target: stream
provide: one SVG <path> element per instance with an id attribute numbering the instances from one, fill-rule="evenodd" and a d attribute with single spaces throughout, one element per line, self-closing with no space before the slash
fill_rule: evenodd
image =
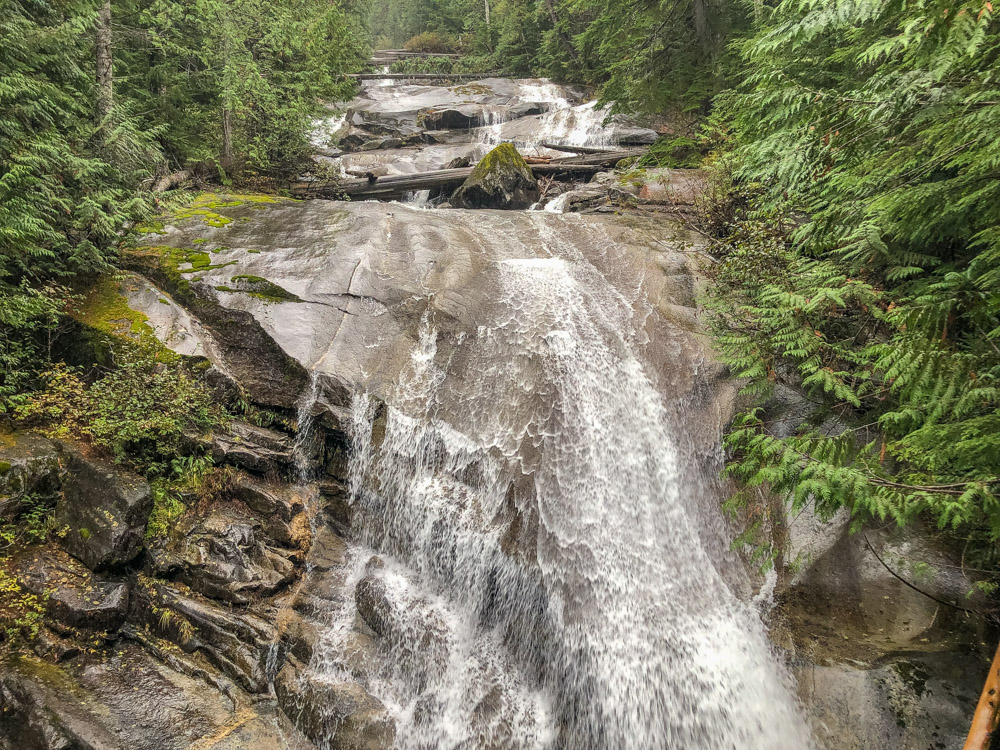
<path id="1" fill-rule="evenodd" d="M 679 244 L 669 253 L 636 253 L 643 241 L 621 235 L 627 222 L 559 213 L 559 198 L 547 210 L 526 212 L 425 211 L 427 194 L 405 203 L 355 208 L 368 220 L 357 238 L 371 246 L 348 285 L 371 316 L 381 314 L 387 284 L 426 300 L 408 315 L 412 341 L 390 367 L 370 353 L 387 347 L 386 335 L 348 320 L 319 346 L 315 333 L 296 357 L 314 372 L 343 381 L 366 382 L 350 403 L 352 546 L 345 584 L 357 594 L 325 613 L 322 639 L 308 667 L 311 679 L 336 683 L 358 674 L 345 659 L 362 617 L 382 636 L 385 657 L 360 680 L 394 717 L 398 748 L 644 748 L 805 750 L 813 744 L 795 699 L 793 682 L 768 639 L 743 566 L 729 550 L 718 476 L 722 411 L 703 386 L 713 373 L 700 338 L 674 308 L 692 306 L 688 288 L 676 300 L 657 274 L 689 280 L 695 263 Z M 317 125 L 317 138 L 369 139 L 363 149 L 327 159 L 346 174 L 368 169 L 391 175 L 443 167 L 456 159 L 477 159 L 500 141 L 514 141 L 524 154 L 553 155 L 542 143 L 601 147 L 648 142 L 656 133 L 600 110 L 583 92 L 544 81 L 495 80 L 452 88 L 373 81 L 343 115 Z M 299 319 L 270 322 L 273 328 L 322 325 Z M 309 289 L 318 300 L 324 282 L 316 279 Z M 418 134 L 419 145 L 399 145 Z M 476 282 L 462 285 L 472 268 Z"/>

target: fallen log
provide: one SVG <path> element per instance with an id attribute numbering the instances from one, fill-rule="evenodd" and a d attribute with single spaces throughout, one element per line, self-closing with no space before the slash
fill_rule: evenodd
<path id="1" fill-rule="evenodd" d="M 186 180 L 191 178 L 192 174 L 191 170 L 181 170 L 168 174 L 164 175 L 158 179 L 152 187 L 152 191 L 158 193 L 163 192 Z"/>
<path id="2" fill-rule="evenodd" d="M 542 143 L 540 147 L 553 150 L 572 153 L 587 154 L 598 154 L 615 152 L 620 149 L 612 147 L 598 147 L 576 146 L 548 143 Z"/>
<path id="3" fill-rule="evenodd" d="M 636 148 L 602 152 L 590 154 L 584 154 L 579 156 L 554 159 L 551 164 L 565 165 L 569 164 L 592 165 L 603 165 L 610 166 L 615 164 L 620 160 L 644 155 L 648 149 L 644 148 Z"/>
<path id="4" fill-rule="evenodd" d="M 452 187 L 456 187 L 471 175 L 474 167 L 449 168 L 427 172 L 379 177 L 372 176 L 361 179 L 349 179 L 337 181 L 305 181 L 293 184 L 290 188 L 292 195 L 322 197 L 349 197 L 353 199 L 389 199 L 400 198 L 407 193 L 423 190 Z M 622 159 L 646 153 L 644 148 L 631 150 L 556 159 L 544 164 L 533 164 L 529 165 L 535 175 L 578 174 L 592 174 L 602 171 Z"/>
<path id="5" fill-rule="evenodd" d="M 989 750 L 992 737 L 1000 723 L 1000 672 L 1000 644 L 997 649 L 982 691 L 963 750 Z"/>
<path id="6" fill-rule="evenodd" d="M 373 55 L 380 56 L 391 56 L 399 58 L 412 57 L 440 57 L 457 58 L 461 55 L 457 53 L 446 53 L 420 52 L 401 50 L 375 50 Z"/>
<path id="7" fill-rule="evenodd" d="M 496 77 L 498 73 L 490 73 L 365 73 L 347 74 L 347 77 L 356 80 L 408 80 L 412 79 L 421 80 L 447 80 L 476 79 Z"/>

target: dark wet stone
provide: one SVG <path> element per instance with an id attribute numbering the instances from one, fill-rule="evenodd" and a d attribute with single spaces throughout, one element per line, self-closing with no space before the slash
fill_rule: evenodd
<path id="1" fill-rule="evenodd" d="M 79 659 L 59 667 L 33 657 L 10 657 L 0 667 L 0 747 L 16 750 L 119 750 L 126 747 L 147 750 L 184 750 L 195 747 L 229 750 L 252 748 L 263 750 L 316 750 L 271 702 L 255 702 L 225 679 L 177 656 L 167 656 L 171 668 L 137 644 L 121 645 L 99 659 Z"/>
<path id="2" fill-rule="evenodd" d="M 355 600 L 358 611 L 364 621 L 377 635 L 384 637 L 389 633 L 392 626 L 393 614 L 393 608 L 391 603 L 388 599 L 385 583 L 382 579 L 372 575 L 367 575 L 357 583 L 355 591 Z"/>
<path id="3" fill-rule="evenodd" d="M 294 464 L 293 445 L 292 438 L 285 433 L 243 422 L 236 422 L 230 425 L 227 432 L 213 435 L 212 442 L 212 454 L 216 464 L 227 463 L 261 475 L 275 475 L 285 472 Z"/>
<path id="4" fill-rule="evenodd" d="M 188 516 L 176 525 L 165 542 L 149 549 L 150 567 L 152 575 L 180 580 L 198 592 L 212 598 L 243 605 L 275 593 L 292 581 L 295 576 L 295 567 L 287 554 L 265 543 L 260 522 L 237 509 L 224 507 L 213 509 L 203 515 Z"/>
<path id="5" fill-rule="evenodd" d="M 116 567 L 132 561 L 141 550 L 147 521 L 153 502 L 149 484 L 142 478 L 103 458 L 87 456 L 72 446 L 64 446 L 64 462 L 66 473 L 63 483 L 63 494 L 56 506 L 55 519 L 57 527 L 69 527 L 62 543 L 67 550 L 94 571 Z"/>
<path id="6" fill-rule="evenodd" d="M 233 491 L 235 498 L 245 503 L 260 521 L 263 534 L 273 540 L 287 547 L 301 547 L 308 535 L 308 519 L 305 514 L 304 500 L 299 490 L 293 487 L 279 483 L 267 483 L 258 481 L 246 476 L 240 476 Z"/>
<path id="7" fill-rule="evenodd" d="M 148 580 L 134 587 L 129 620 L 137 624 L 149 626 L 154 632 L 178 645 L 188 653 L 200 651 L 220 670 L 253 694 L 266 691 L 270 678 L 267 672 L 268 661 L 280 663 L 280 650 L 277 630 L 274 625 L 253 614 L 231 610 L 213 602 L 183 593 L 178 587 L 170 584 Z"/>
<path id="8" fill-rule="evenodd" d="M 53 443 L 41 436 L 26 432 L 12 433 L 0 432 L 0 518 L 13 518 L 19 511 L 22 498 L 29 494 L 38 497 L 55 497 L 60 485 L 60 470 L 57 448 Z"/>
<path id="9" fill-rule="evenodd" d="M 308 673 L 298 673 L 291 664 L 286 664 L 279 673 L 275 683 L 275 691 L 279 705 L 305 735 L 318 744 L 345 750 L 383 750 L 392 746 L 395 736 L 395 724 L 383 705 L 355 682 L 327 683 L 311 678 Z"/>
<path id="10" fill-rule="evenodd" d="M 85 566 L 62 550 L 38 546 L 25 550 L 12 561 L 11 569 L 23 588 L 45 601 L 47 616 L 66 626 L 101 631 L 114 631 L 124 622 L 128 606 L 128 586 L 122 582 L 104 580 L 94 574 Z"/>

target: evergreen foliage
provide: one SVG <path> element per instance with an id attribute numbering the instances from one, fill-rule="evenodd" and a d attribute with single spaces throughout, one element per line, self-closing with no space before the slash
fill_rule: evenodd
<path id="1" fill-rule="evenodd" d="M 903 524 L 922 513 L 986 542 L 1000 539 L 1000 161 L 996 132 L 1000 119 L 1000 37 L 990 4 L 911 3 L 858 0 L 824 3 L 788 0 L 766 11 L 755 34 L 739 46 L 748 71 L 744 84 L 723 99 L 722 114 L 733 124 L 735 177 L 757 187 L 752 204 L 730 230 L 714 300 L 720 347 L 737 375 L 749 379 L 749 391 L 766 394 L 776 380 L 803 387 L 820 405 L 816 420 L 788 436 L 773 436 L 762 411 L 744 414 L 728 439 L 737 456 L 730 470 L 750 487 L 763 484 L 828 512 L 846 504 L 858 518 L 891 518 Z"/>
<path id="2" fill-rule="evenodd" d="M 95 28 L 99 3 L 94 0 L 0 0 L 0 223 L 0 412 L 6 412 L 45 364 L 49 337 L 65 307 L 73 279 L 109 269 L 125 229 L 149 215 L 153 202 L 147 190 L 155 177 L 180 168 L 197 168 L 230 180 L 245 172 L 279 176 L 296 171 L 306 157 L 311 121 L 323 101 L 346 97 L 352 88 L 340 74 L 355 69 L 367 52 L 362 6 L 325 0 L 202 0 L 192 3 L 169 0 L 116 0 L 112 5 L 114 108 L 106 117 L 97 115 Z"/>

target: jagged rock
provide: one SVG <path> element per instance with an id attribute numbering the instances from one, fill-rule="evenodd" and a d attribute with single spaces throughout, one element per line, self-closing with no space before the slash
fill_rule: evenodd
<path id="1" fill-rule="evenodd" d="M 66 473 L 63 483 L 63 494 L 56 505 L 55 520 L 57 527 L 69 527 L 62 543 L 69 552 L 94 571 L 112 568 L 130 562 L 141 551 L 146 525 L 153 501 L 149 484 L 142 478 L 103 458 L 87 456 L 71 446 L 64 446 L 64 462 Z"/>
<path id="2" fill-rule="evenodd" d="M 242 475 L 233 490 L 234 496 L 248 506 L 261 523 L 263 532 L 272 539 L 286 546 L 293 547 L 301 547 L 305 542 L 309 533 L 309 523 L 305 511 L 304 500 L 298 488 L 278 483 L 263 483 Z"/>
<path id="3" fill-rule="evenodd" d="M 173 655 L 166 656 L 170 667 L 136 644 L 122 644 L 100 659 L 80 659 L 58 666 L 30 656 L 10 657 L 0 665 L 0 747 L 12 750 L 112 750 L 138 748 L 162 750 L 199 747 L 226 750 L 257 748 L 261 750 L 316 750 L 271 702 L 254 702 L 224 679 Z"/>
<path id="4" fill-rule="evenodd" d="M 296 568 L 289 556 L 263 542 L 260 521 L 234 508 L 218 507 L 201 516 L 195 515 L 183 519 L 172 529 L 167 541 L 149 549 L 151 571 L 154 576 L 180 580 L 196 591 L 209 597 L 243 605 L 264 596 L 273 594 L 293 580 Z"/>
<path id="5" fill-rule="evenodd" d="M 217 464 L 227 463 L 261 475 L 276 475 L 286 470 L 294 464 L 293 445 L 292 437 L 284 433 L 243 422 L 235 422 L 229 426 L 228 432 L 212 435 L 212 457 Z"/>
<path id="6" fill-rule="evenodd" d="M 538 186 L 532 172 L 513 144 L 504 142 L 485 155 L 463 184 L 453 194 L 450 201 L 455 207 L 466 208 L 522 209 L 528 208 L 538 200 Z"/>
<path id="7" fill-rule="evenodd" d="M 27 495 L 46 498 L 54 497 L 59 490 L 60 482 L 58 453 L 55 445 L 41 436 L 31 433 L 0 433 L 0 518 L 12 518 L 17 515 L 21 499 Z"/>
<path id="8" fill-rule="evenodd" d="M 122 582 L 103 580 L 62 550 L 37 546 L 23 551 L 12 561 L 11 569 L 21 586 L 44 602 L 49 617 L 65 626 L 100 631 L 115 631 L 124 621 L 128 607 L 128 586 Z"/>
<path id="9" fill-rule="evenodd" d="M 275 682 L 275 691 L 279 705 L 305 735 L 318 744 L 343 750 L 384 750 L 392 746 L 395 736 L 395 723 L 383 705 L 355 682 L 332 683 L 316 679 L 307 673 L 300 675 L 291 664 L 286 664 L 280 671 Z"/>
<path id="10" fill-rule="evenodd" d="M 266 691 L 272 675 L 268 675 L 268 666 L 280 664 L 282 647 L 274 625 L 253 614 L 236 612 L 202 599 L 182 593 L 176 585 L 146 579 L 134 587 L 129 622 L 147 625 L 163 637 L 175 643 L 188 653 L 200 651 L 220 670 L 250 692 L 258 693 Z"/>

